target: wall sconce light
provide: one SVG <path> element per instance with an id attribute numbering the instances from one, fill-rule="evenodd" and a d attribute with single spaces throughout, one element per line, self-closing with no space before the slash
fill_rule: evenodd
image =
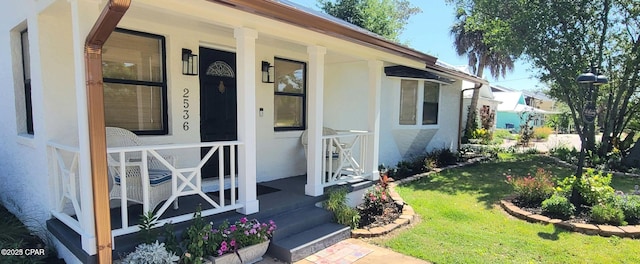
<path id="1" fill-rule="evenodd" d="M 193 54 L 191 50 L 189 49 L 184 49 L 183 47 L 182 52 L 182 71 L 183 75 L 198 75 L 198 66 L 197 55 Z"/>
<path id="2" fill-rule="evenodd" d="M 261 72 L 262 70 L 262 82 L 265 83 L 274 83 L 274 66 L 272 66 L 269 62 L 265 61 L 262 61 Z"/>

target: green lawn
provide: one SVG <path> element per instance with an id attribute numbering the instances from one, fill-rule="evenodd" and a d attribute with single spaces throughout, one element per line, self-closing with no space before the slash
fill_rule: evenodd
<path id="1" fill-rule="evenodd" d="M 538 166 L 553 171 L 555 176 L 564 177 L 570 175 L 573 169 L 561 168 L 551 160 L 544 157 L 535 156 L 509 157 L 500 161 L 473 165 L 445 171 L 399 187 L 397 191 L 422 219 L 418 224 L 402 231 L 392 238 L 376 239 L 374 243 L 389 247 L 398 252 L 436 263 L 640 263 L 640 241 L 626 238 L 590 236 L 571 232 L 548 225 L 531 223 L 511 217 L 499 207 L 498 201 L 510 192 L 510 187 L 505 183 L 503 174 L 510 169 L 513 175 L 534 174 Z M 619 179 L 614 176 L 613 186 L 627 192 L 633 189 L 633 184 L 640 184 L 640 179 Z"/>

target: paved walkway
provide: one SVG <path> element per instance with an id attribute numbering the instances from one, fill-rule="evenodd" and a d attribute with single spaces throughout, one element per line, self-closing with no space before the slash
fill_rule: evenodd
<path id="1" fill-rule="evenodd" d="M 551 134 L 547 141 L 537 142 L 532 140 L 531 142 L 537 150 L 543 152 L 547 152 L 551 149 L 559 147 L 566 147 L 570 149 L 574 147 L 578 150 L 580 149 L 581 143 L 579 135 L 575 134 Z M 501 145 L 504 147 L 514 146 L 517 142 L 514 140 L 507 140 Z"/>
<path id="2" fill-rule="evenodd" d="M 370 244 L 360 239 L 350 238 L 323 250 L 295 263 L 296 264 L 323 264 L 327 263 L 346 264 L 350 263 L 363 264 L 387 264 L 392 263 L 415 264 L 428 264 L 428 262 L 392 251 L 388 249 Z M 277 264 L 282 262 L 265 255 L 263 260 L 257 263 L 262 264 Z"/>

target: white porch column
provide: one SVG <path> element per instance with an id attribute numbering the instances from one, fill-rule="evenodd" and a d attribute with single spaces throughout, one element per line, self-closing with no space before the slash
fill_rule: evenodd
<path id="1" fill-rule="evenodd" d="M 323 116 L 323 99 L 324 77 L 324 57 L 326 53 L 326 48 L 321 46 L 311 46 L 306 49 L 309 56 L 308 79 L 308 86 L 307 101 L 308 109 L 307 118 L 308 128 L 307 179 L 307 183 L 305 187 L 305 194 L 312 196 L 319 196 L 323 194 L 322 178 L 324 174 L 322 171 L 322 138 Z"/>
<path id="2" fill-rule="evenodd" d="M 79 189 L 82 212 L 78 219 L 83 231 L 80 235 L 83 250 L 92 256 L 97 253 L 93 199 L 91 176 L 91 168 L 89 138 L 88 110 L 87 101 L 84 50 L 85 41 L 88 34 L 100 13 L 101 7 L 99 3 L 95 1 L 70 1 L 71 5 L 72 32 L 73 40 L 73 50 L 77 108 L 78 136 L 78 141 L 80 154 L 78 163 L 79 177 Z"/>
<path id="3" fill-rule="evenodd" d="M 238 147 L 238 202 L 245 205 L 237 211 L 243 214 L 251 214 L 259 211 L 259 203 L 256 196 L 256 173 L 257 169 L 256 126 L 256 74 L 258 67 L 256 61 L 256 46 L 255 41 L 258 35 L 257 31 L 249 28 L 236 28 L 234 31 L 234 36 L 236 40 L 237 90 L 238 140 L 244 143 Z"/>
<path id="4" fill-rule="evenodd" d="M 379 146 L 380 132 L 381 92 L 381 87 L 383 67 L 382 61 L 374 60 L 368 61 L 369 75 L 368 119 L 368 131 L 372 132 L 372 134 L 367 140 L 367 148 L 365 168 L 365 172 L 372 171 L 372 180 L 379 180 L 379 174 L 378 168 L 379 158 Z"/>

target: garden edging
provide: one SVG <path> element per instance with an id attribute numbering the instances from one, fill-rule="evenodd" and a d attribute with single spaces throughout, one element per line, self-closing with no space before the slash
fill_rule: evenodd
<path id="1" fill-rule="evenodd" d="M 449 169 L 461 167 L 473 164 L 488 159 L 488 157 L 477 157 L 479 158 L 474 158 L 461 163 L 440 168 L 436 168 L 431 171 L 412 176 L 393 182 L 389 183 L 388 188 L 391 199 L 397 204 L 403 206 L 402 215 L 392 223 L 386 225 L 382 227 L 377 227 L 369 229 L 362 229 L 362 228 L 351 230 L 351 238 L 367 238 L 381 236 L 386 234 L 400 227 L 410 224 L 416 220 L 416 216 L 415 212 L 411 206 L 405 203 L 401 196 L 395 191 L 395 187 L 400 184 L 411 182 L 427 176 L 433 173 L 437 173 Z"/>
<path id="2" fill-rule="evenodd" d="M 554 219 L 541 215 L 536 214 L 523 210 L 507 200 L 501 200 L 501 207 L 511 215 L 517 218 L 531 222 L 538 223 L 552 224 L 556 226 L 570 231 L 579 232 L 584 234 L 606 236 L 606 237 L 613 236 L 632 238 L 640 238 L 640 225 L 615 226 L 605 225 L 586 224 L 578 223 L 573 223 L 559 219 Z"/>

